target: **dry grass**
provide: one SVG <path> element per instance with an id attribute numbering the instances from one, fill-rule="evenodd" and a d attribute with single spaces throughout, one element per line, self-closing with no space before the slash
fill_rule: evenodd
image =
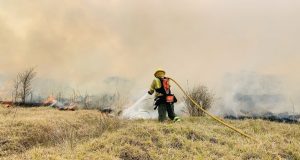
<path id="1" fill-rule="evenodd" d="M 102 116 L 101 112 L 89 111 L 78 111 L 72 112 L 64 111 L 60 111 L 50 108 L 33 108 L 29 109 L 21 108 L 11 108 L 9 109 L 0 107 L 0 157 L 1 157 L 24 152 L 34 147 L 44 147 L 65 145 L 68 147 L 73 148 L 78 144 L 95 137 L 99 137 L 103 133 L 108 130 L 112 130 L 117 128 L 121 125 L 118 120 Z"/>
<path id="2" fill-rule="evenodd" d="M 236 133 L 219 125 L 208 117 L 202 117 L 188 118 L 184 119 L 182 123 L 159 123 L 154 120 L 139 120 L 118 122 L 114 119 L 103 120 L 98 113 L 93 111 L 61 112 L 54 110 L 53 109 L 21 109 L 16 115 L 16 120 L 12 122 L 10 119 L 12 113 L 8 113 L 7 109 L 0 109 L 0 116 L 1 138 L 5 137 L 8 141 L 4 145 L 0 144 L 2 159 L 129 159 L 133 160 L 162 159 L 300 159 L 300 125 L 279 123 L 258 120 L 228 121 L 231 124 L 254 136 L 262 142 L 259 144 L 243 137 Z"/>

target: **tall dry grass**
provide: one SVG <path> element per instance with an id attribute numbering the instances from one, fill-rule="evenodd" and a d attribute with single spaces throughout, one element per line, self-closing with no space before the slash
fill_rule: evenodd
<path id="1" fill-rule="evenodd" d="M 295 160 L 300 159 L 300 125 L 280 123 L 258 120 L 227 121 L 232 125 L 255 137 L 260 143 L 250 140 L 204 116 L 200 117 L 184 118 L 181 123 L 173 123 L 169 121 L 165 123 L 159 123 L 155 120 L 124 120 L 121 122 L 115 119 L 107 118 L 109 119 L 102 118 L 99 112 L 82 110 L 73 112 L 62 112 L 47 108 L 20 109 L 16 115 L 16 120 L 12 120 L 13 110 L 0 109 L 0 134 L 1 140 L 7 140 L 4 144 L 0 144 L 1 154 L 0 159 L 23 159 L 27 160 L 38 159 L 51 159 L 55 160 L 66 159 L 74 160 L 79 159 L 97 159 L 114 160 L 118 159 L 145 160 L 157 160 L 172 159 L 176 160 L 187 159 L 240 159 L 244 160 L 253 159 L 288 159 Z"/>
<path id="2" fill-rule="evenodd" d="M 95 111 L 78 111 L 72 112 L 64 111 L 60 111 L 50 108 L 9 108 L 10 109 L 0 107 L 0 157 L 23 152 L 30 149 L 34 146 L 54 146 L 64 144 L 68 145 L 70 148 L 74 148 L 77 144 L 94 137 L 99 137 L 106 131 L 114 130 L 120 127 L 120 122 L 118 119 L 105 116 L 99 112 Z"/>

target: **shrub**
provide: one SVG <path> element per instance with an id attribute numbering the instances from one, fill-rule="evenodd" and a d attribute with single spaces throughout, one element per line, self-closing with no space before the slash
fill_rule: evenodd
<path id="1" fill-rule="evenodd" d="M 187 91 L 187 94 L 199 104 L 201 105 L 204 110 L 208 110 L 212 105 L 214 100 L 214 96 L 209 90 L 206 86 L 200 85 L 199 85 L 190 90 Z M 190 115 L 191 116 L 203 116 L 204 114 L 204 112 L 196 106 L 195 105 L 189 98 L 185 97 L 184 100 L 188 110 L 188 112 Z"/>

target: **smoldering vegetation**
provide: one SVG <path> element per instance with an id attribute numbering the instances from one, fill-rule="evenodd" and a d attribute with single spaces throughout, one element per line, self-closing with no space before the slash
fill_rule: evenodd
<path id="1" fill-rule="evenodd" d="M 292 123 L 300 121 L 299 109 L 288 96 L 287 91 L 279 77 L 268 75 L 262 75 L 255 72 L 242 72 L 238 74 L 227 74 L 223 80 L 221 91 L 217 94 L 204 85 L 196 85 L 188 90 L 188 94 L 198 103 L 202 105 L 205 110 L 208 110 L 222 117 L 232 119 L 261 119 L 282 122 L 288 122 Z M 1 103 L 8 107 L 12 105 L 27 107 L 49 106 L 57 108 L 61 110 L 75 110 L 79 109 L 92 110 L 96 110 L 116 116 L 120 116 L 124 118 L 135 119 L 148 119 L 157 118 L 157 111 L 154 110 L 153 97 L 144 95 L 147 91 L 145 90 L 139 94 L 134 93 L 134 96 L 129 94 L 130 90 L 122 88 L 122 84 L 130 84 L 130 81 L 117 77 L 111 77 L 106 79 L 105 83 L 111 88 L 111 92 L 105 92 L 96 94 L 82 91 L 78 89 L 53 90 L 50 94 L 42 94 L 41 89 L 34 85 L 34 79 L 27 84 L 30 88 L 24 88 L 24 85 L 19 85 L 20 77 L 23 73 L 19 73 L 11 88 L 12 97 L 12 101 L 1 101 Z M 180 100 L 175 106 L 176 113 L 181 116 L 185 115 L 194 116 L 204 116 L 203 112 L 193 105 L 191 101 L 187 98 L 183 97 L 178 96 Z M 28 93 L 22 92 L 26 89 Z M 28 72 L 25 69 L 24 73 Z"/>
<path id="2" fill-rule="evenodd" d="M 298 109 L 288 95 L 287 91 L 279 77 L 267 75 L 263 75 L 253 72 L 243 72 L 239 74 L 229 74 L 225 77 L 223 85 L 223 96 L 218 101 L 217 106 L 212 109 L 213 112 L 226 118 L 235 119 L 245 119 L 247 118 L 262 119 L 283 122 L 300 122 L 299 106 Z"/>

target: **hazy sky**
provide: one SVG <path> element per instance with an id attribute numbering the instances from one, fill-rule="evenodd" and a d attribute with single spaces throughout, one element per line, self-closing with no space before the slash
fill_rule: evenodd
<path id="1" fill-rule="evenodd" d="M 213 88 L 219 83 L 222 83 L 222 77 L 228 73 L 238 73 L 242 71 L 250 71 L 282 77 L 283 82 L 292 89 L 292 93 L 300 93 L 300 88 L 298 84 L 300 80 L 300 0 L 167 0 L 163 1 L 159 0 L 69 0 L 0 0 L 0 84 L 3 92 L 5 85 L 20 71 L 32 66 L 37 66 L 38 77 L 50 84 L 54 84 L 84 89 L 92 92 L 96 92 L 107 89 L 111 81 L 117 81 L 126 87 L 147 88 L 153 77 L 154 70 L 159 67 L 165 68 L 173 77 L 184 83 L 188 80 L 192 83 L 197 83 L 201 82 Z"/>

